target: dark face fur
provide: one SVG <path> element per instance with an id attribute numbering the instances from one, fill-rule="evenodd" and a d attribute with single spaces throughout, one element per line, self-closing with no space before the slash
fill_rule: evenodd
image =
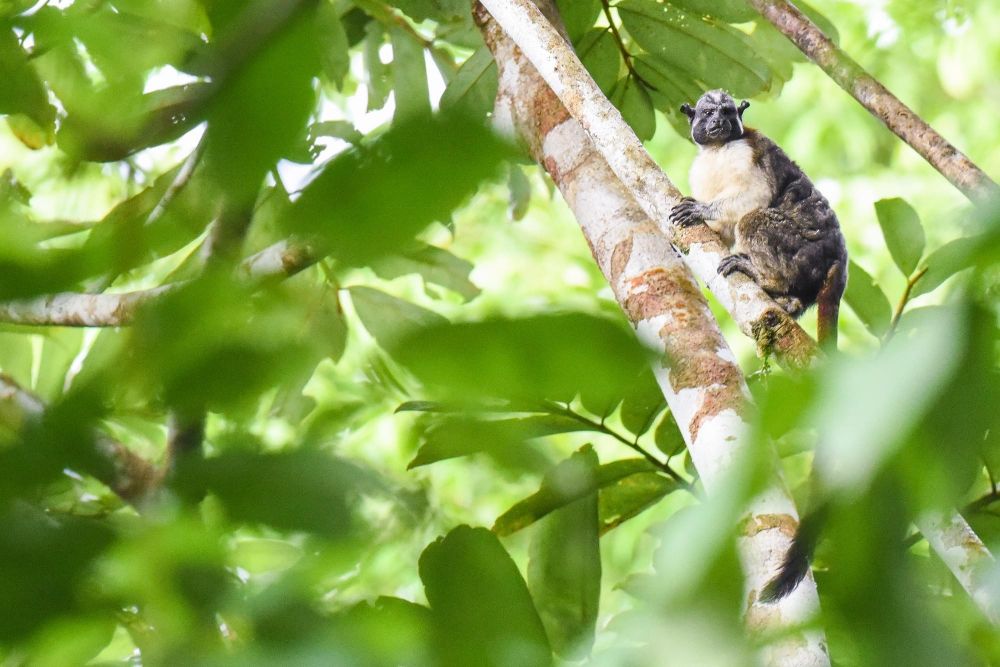
<path id="1" fill-rule="evenodd" d="M 698 145 L 717 145 L 738 139 L 743 136 L 742 113 L 750 104 L 745 101 L 737 106 L 730 95 L 720 90 L 711 90 L 702 95 L 693 110 L 688 104 L 682 105 L 681 110 L 688 116 L 691 127 L 691 136 Z"/>

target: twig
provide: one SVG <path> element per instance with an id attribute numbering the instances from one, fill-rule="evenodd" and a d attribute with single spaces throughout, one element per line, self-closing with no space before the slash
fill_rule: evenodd
<path id="1" fill-rule="evenodd" d="M 162 196 L 148 216 L 144 224 L 150 226 L 158 222 L 167 209 L 180 193 L 189 181 L 195 170 L 204 152 L 206 143 L 204 133 L 193 151 L 185 158 L 173 180 L 164 192 Z"/>
<path id="2" fill-rule="evenodd" d="M 920 278 L 924 276 L 929 268 L 925 266 L 914 274 L 909 278 L 896 308 L 889 327 L 884 336 L 884 340 L 888 341 L 894 334 L 904 309 L 908 302 L 913 288 Z"/>
<path id="3" fill-rule="evenodd" d="M 572 410 L 571 408 L 547 401 L 544 406 L 550 412 L 571 418 L 590 427 L 595 431 L 612 437 L 639 454 L 650 463 L 676 481 L 680 486 L 694 495 L 698 495 L 695 490 L 693 484 L 670 467 L 668 463 L 661 461 L 636 442 L 630 440 L 604 424 L 603 420 L 599 422 L 592 420 L 585 416 Z"/>
<path id="4" fill-rule="evenodd" d="M 634 66 L 632 55 L 627 48 L 619 31 L 611 13 L 611 9 L 609 0 L 602 0 L 603 11 L 608 22 L 610 30 L 622 55 L 625 65 L 629 72 L 636 80 L 649 89 L 658 90 L 637 72 Z"/>
<path id="5" fill-rule="evenodd" d="M 747 0 L 751 5 L 857 101 L 925 159 L 968 198 L 977 203 L 985 203 L 1000 195 L 1000 187 L 980 168 L 950 143 L 835 44 L 814 24 L 795 7 L 785 0 Z"/>

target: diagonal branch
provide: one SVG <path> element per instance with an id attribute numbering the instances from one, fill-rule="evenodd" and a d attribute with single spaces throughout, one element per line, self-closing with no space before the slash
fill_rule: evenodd
<path id="1" fill-rule="evenodd" d="M 950 143 L 835 44 L 799 10 L 786 0 L 747 0 L 751 5 L 857 101 L 925 159 L 968 198 L 978 204 L 1000 196 L 1000 187 L 974 163 Z"/>
<path id="2" fill-rule="evenodd" d="M 669 223 L 667 215 L 682 195 L 647 152 L 639 139 L 599 88 L 567 42 L 549 23 L 531 0 L 481 0 L 483 4 L 497 22 L 522 50 L 561 103 L 583 129 L 590 140 L 646 216 L 656 223 L 682 253 L 691 271 L 703 281 L 738 324 L 741 330 L 756 341 L 759 350 L 773 352 L 786 364 L 798 367 L 809 365 L 816 356 L 816 344 L 789 315 L 769 297 L 755 282 L 738 272 L 725 277 L 718 274 L 719 261 L 730 253 L 718 236 L 704 225 L 679 230 Z"/>
<path id="3" fill-rule="evenodd" d="M 154 486 L 160 475 L 155 466 L 136 454 L 120 443 L 98 433 L 95 437 L 96 452 L 100 458 L 107 462 L 109 473 L 98 480 L 105 484 L 121 498 L 132 504 L 138 504 Z M 36 396 L 23 388 L 7 375 L 0 373 L 0 416 L 17 427 L 27 420 L 40 418 L 45 410 L 45 404 Z"/>
<path id="4" fill-rule="evenodd" d="M 616 176 L 581 125 L 562 104 L 523 52 L 481 6 L 476 6 L 476 18 L 499 67 L 499 87 L 494 116 L 515 127 L 537 161 L 548 171 L 578 220 L 598 264 L 641 339 L 663 355 L 654 368 L 657 380 L 675 417 L 708 495 L 717 494 L 745 450 L 748 413 L 747 388 L 741 371 L 702 294 L 680 256 Z M 796 629 L 818 612 L 817 592 L 811 579 L 776 606 L 763 604 L 756 598 L 789 547 L 797 525 L 795 505 L 777 477 L 762 495 L 752 500 L 738 532 L 738 544 L 746 577 L 747 625 L 756 631 L 780 631 L 781 638 L 763 648 L 767 665 L 829 666 L 829 659 L 821 632 Z M 554 11 L 550 3 L 539 2 L 547 11 Z"/>

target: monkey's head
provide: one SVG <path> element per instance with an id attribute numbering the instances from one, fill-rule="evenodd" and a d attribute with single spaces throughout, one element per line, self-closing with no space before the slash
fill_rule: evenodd
<path id="1" fill-rule="evenodd" d="M 694 108 L 687 104 L 681 105 L 681 111 L 687 115 L 691 126 L 691 136 L 698 145 L 720 145 L 743 137 L 742 113 L 749 106 L 749 102 L 743 101 L 738 106 L 729 94 L 721 90 L 712 90 L 702 94 Z"/>

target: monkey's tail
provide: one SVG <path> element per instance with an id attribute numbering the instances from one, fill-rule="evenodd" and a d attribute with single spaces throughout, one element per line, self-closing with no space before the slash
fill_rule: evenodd
<path id="1" fill-rule="evenodd" d="M 805 516 L 801 521 L 789 549 L 786 553 L 778 573 L 763 588 L 758 599 L 765 603 L 777 602 L 794 591 L 802 580 L 807 576 L 812 558 L 828 513 L 828 507 L 824 505 Z"/>
<path id="2" fill-rule="evenodd" d="M 817 337 L 819 345 L 830 352 L 837 349 L 839 306 L 846 285 L 845 274 L 845 268 L 841 262 L 835 262 L 829 270 L 817 297 Z"/>

